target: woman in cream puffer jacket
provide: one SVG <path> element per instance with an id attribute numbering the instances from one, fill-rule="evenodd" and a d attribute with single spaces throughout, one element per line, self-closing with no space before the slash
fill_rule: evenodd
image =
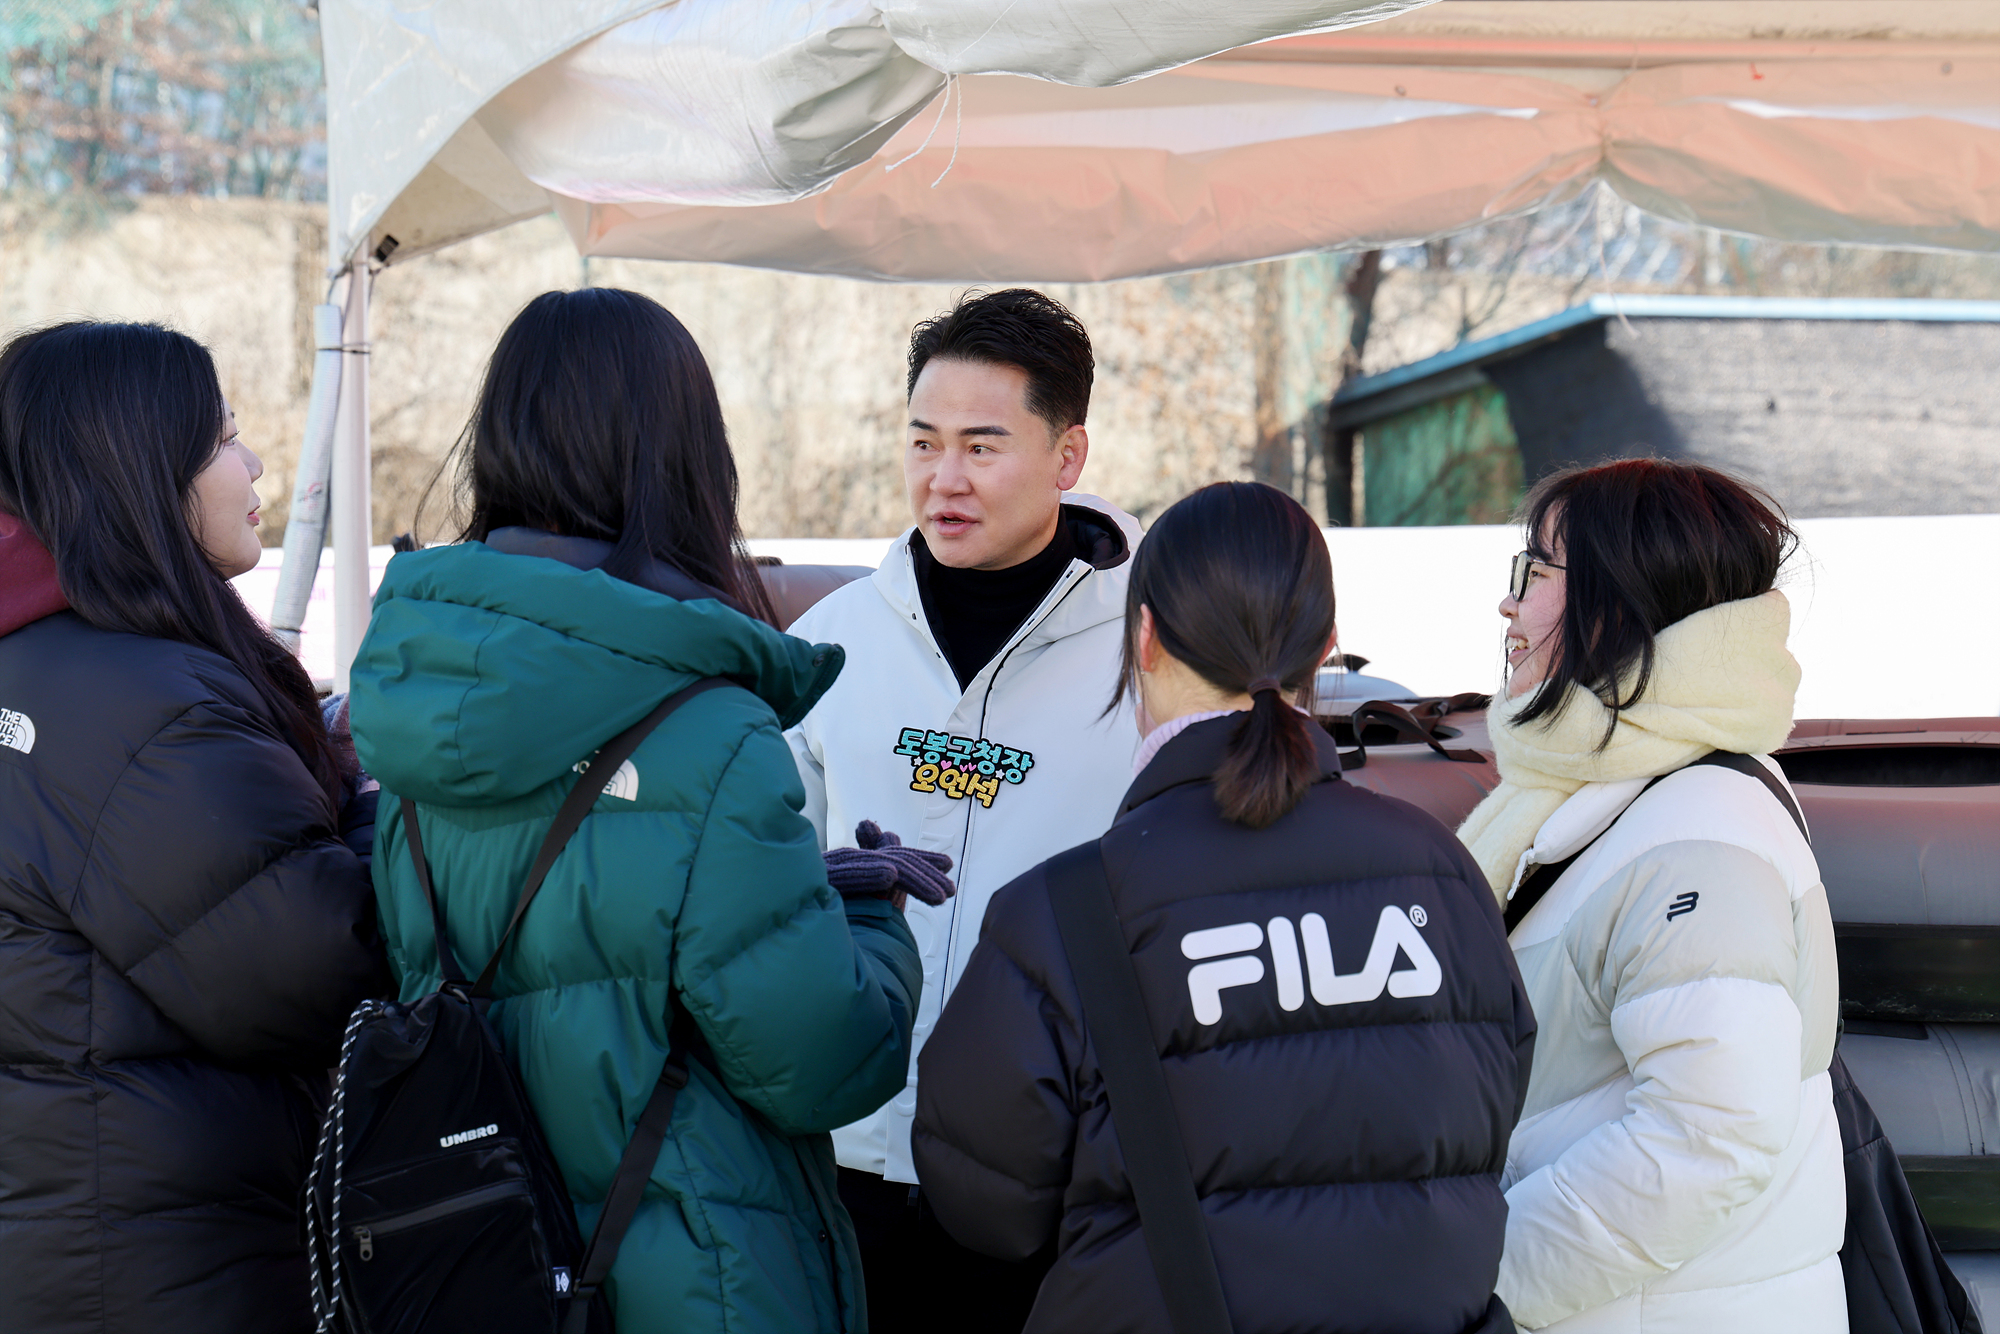
<path id="1" fill-rule="evenodd" d="M 1842 1155 L 1827 1073 L 1836 1037 L 1838 986 L 1829 908 L 1810 846 L 1783 800 L 1790 793 L 1769 754 L 1788 737 L 1799 669 L 1785 648 L 1790 609 L 1772 583 L 1795 537 L 1770 505 L 1744 485 L 1698 465 L 1631 460 L 1550 478 L 1528 500 L 1529 551 L 1517 560 L 1508 600 L 1510 682 L 1489 716 L 1502 781 L 1459 830 L 1502 901 L 1540 1031 L 1526 1107 L 1511 1142 L 1507 1178 L 1510 1217 L 1498 1291 L 1522 1327 L 1574 1334 L 1844 1334 L 1848 1319 L 1838 1254 L 1846 1224 Z"/>

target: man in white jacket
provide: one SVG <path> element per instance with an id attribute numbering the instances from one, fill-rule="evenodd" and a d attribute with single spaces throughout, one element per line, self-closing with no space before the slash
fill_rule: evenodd
<path id="1" fill-rule="evenodd" d="M 962 299 L 951 312 L 917 326 L 910 348 L 905 478 L 916 523 L 892 548 L 873 577 L 833 592 L 791 627 L 793 635 L 846 648 L 845 671 L 790 738 L 822 846 L 851 846 L 861 819 L 953 858 L 959 894 L 936 909 L 911 900 L 906 914 L 923 958 L 924 987 L 914 1033 L 919 1050 L 972 951 L 992 892 L 1051 855 L 1103 834 L 1127 785 L 1138 733 L 1129 708 L 1105 715 L 1119 669 L 1129 556 L 1140 535 L 1135 520 L 1092 497 L 1071 494 L 1087 460 L 1086 415 L 1094 367 L 1087 332 L 1069 311 L 1039 292 L 1017 289 Z M 857 1225 L 867 1279 L 871 1329 L 886 1334 L 909 1329 L 1020 1330 L 1047 1264 L 1009 1265 L 958 1247 L 922 1206 L 909 1143 L 917 1080 L 914 1053 L 906 1089 L 873 1117 L 834 1132 L 842 1195 Z"/>

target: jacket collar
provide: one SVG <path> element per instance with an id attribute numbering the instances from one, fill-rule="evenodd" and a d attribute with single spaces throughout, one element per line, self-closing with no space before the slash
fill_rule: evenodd
<path id="1" fill-rule="evenodd" d="M 1128 790 L 1118 812 L 1120 817 L 1176 786 L 1212 780 L 1224 760 L 1230 740 L 1240 720 L 1235 713 L 1195 723 L 1167 742 L 1147 765 Z M 1338 746 L 1324 728 L 1314 725 L 1313 739 L 1322 779 L 1338 779 L 1341 775 Z"/>
<path id="2" fill-rule="evenodd" d="M 1135 518 L 1100 498 L 1082 493 L 1066 493 L 1061 500 L 1065 509 L 1087 509 L 1109 521 L 1091 525 L 1098 531 L 1087 540 L 1080 534 L 1078 543 L 1081 559 L 1073 560 L 1038 608 L 993 661 L 998 663 L 1017 647 L 1067 638 L 1124 615 L 1124 600 L 1131 555 L 1143 535 Z M 871 578 L 876 589 L 902 620 L 908 621 L 931 647 L 936 648 L 924 613 L 909 541 L 914 525 L 899 536 Z M 973 685 L 994 667 L 990 662 Z"/>
<path id="3" fill-rule="evenodd" d="M 1528 851 L 1522 858 L 1521 867 L 1555 864 L 1581 850 L 1610 827 L 1652 780 L 1643 776 L 1615 781 L 1588 783 L 1569 796 L 1542 825 Z"/>
<path id="4" fill-rule="evenodd" d="M 0 635 L 9 634 L 25 625 L 70 607 L 62 591 L 52 556 L 24 521 L 0 511 Z"/>

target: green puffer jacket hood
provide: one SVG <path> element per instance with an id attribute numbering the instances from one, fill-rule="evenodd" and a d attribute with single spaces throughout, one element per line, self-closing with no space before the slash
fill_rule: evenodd
<path id="1" fill-rule="evenodd" d="M 675 1103 L 668 1135 L 608 1285 L 621 1334 L 692 1330 L 755 1334 L 866 1330 L 858 1249 L 837 1195 L 829 1130 L 868 1114 L 905 1087 L 921 964 L 904 917 L 881 899 L 844 902 L 830 889 L 782 725 L 807 711 L 841 669 L 840 648 L 805 645 L 706 597 L 682 601 L 568 563 L 469 543 L 394 558 L 353 669 L 350 710 L 358 756 L 384 787 L 373 869 L 381 918 L 404 1002 L 436 989 L 441 980 L 428 909 L 410 863 L 399 797 L 412 797 L 454 953 L 475 970 L 493 953 L 534 855 L 581 762 L 683 685 L 718 675 L 744 686 L 698 694 L 659 725 L 620 769 L 552 868 L 501 961 L 489 1018 L 515 1062 L 588 1236 L 631 1132 L 673 1045 L 690 1054 L 690 1081 Z"/>
<path id="2" fill-rule="evenodd" d="M 509 800 L 539 788 L 644 716 L 666 694 L 703 677 L 720 676 L 742 684 L 770 705 L 783 729 L 801 720 L 839 674 L 845 656 L 838 645 L 810 646 L 712 600 L 676 601 L 593 569 L 578 569 L 553 559 L 502 554 L 479 542 L 468 542 L 395 556 L 376 595 L 367 644 L 377 652 L 355 673 L 354 712 L 371 718 L 365 746 L 357 727 L 357 750 L 364 767 L 386 788 L 424 803 L 466 806 Z M 420 672 L 427 680 L 422 690 L 404 690 Z"/>

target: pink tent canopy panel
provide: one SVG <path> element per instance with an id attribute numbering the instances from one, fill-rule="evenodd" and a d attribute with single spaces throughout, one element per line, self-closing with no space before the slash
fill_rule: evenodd
<path id="1" fill-rule="evenodd" d="M 424 33 L 393 25 L 386 5 L 326 0 L 334 165 L 334 244 L 342 256 L 392 235 L 406 256 L 555 207 L 584 254 L 723 262 L 889 280 L 1104 280 L 1433 237 L 1572 196 L 1595 179 L 1657 214 L 1778 238 L 1979 250 L 2000 248 L 2000 6 L 1975 0 L 1505 0 L 1449 0 L 1427 6 L 1343 2 L 1149 6 L 1163 27 L 1134 34 L 1109 1 L 788 5 L 687 0 L 668 6 L 580 4 L 568 27 L 544 13 L 540 50 L 467 66 L 494 34 L 437 21 L 457 0 L 432 5 Z M 397 114 L 422 71 L 450 66 L 453 107 L 427 116 Z M 391 36 L 401 63 L 379 64 Z"/>

